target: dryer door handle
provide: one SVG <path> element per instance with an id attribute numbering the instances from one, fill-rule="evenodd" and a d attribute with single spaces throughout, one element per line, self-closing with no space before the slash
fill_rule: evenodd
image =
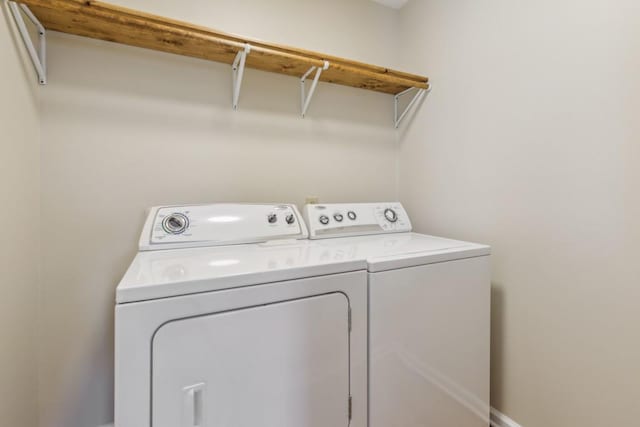
<path id="1" fill-rule="evenodd" d="M 182 427 L 204 427 L 204 403 L 205 383 L 200 383 L 183 388 L 183 404 Z"/>

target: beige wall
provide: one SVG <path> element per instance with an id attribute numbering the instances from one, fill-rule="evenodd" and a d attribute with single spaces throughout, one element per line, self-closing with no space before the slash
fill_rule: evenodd
<path id="1" fill-rule="evenodd" d="M 315 195 L 326 201 L 394 199 L 395 195 L 395 135 L 391 122 L 391 96 L 321 83 L 305 120 L 299 118 L 299 82 L 294 78 L 249 70 L 245 75 L 238 113 L 231 110 L 231 77 L 230 66 L 52 33 L 49 40 L 49 84 L 42 92 L 42 165 L 43 265 L 40 370 L 41 425 L 49 427 L 94 427 L 112 421 L 113 331 L 114 290 L 134 254 L 146 207 L 161 204 L 231 201 L 277 201 L 303 203 L 306 195 Z M 394 46 L 398 13 L 368 1 L 220 1 L 158 2 L 150 0 L 131 1 L 124 5 L 259 38 L 391 66 L 396 63 Z"/>
<path id="2" fill-rule="evenodd" d="M 6 4 L 2 1 L 0 17 L 0 198 L 2 205 L 0 212 L 0 223 L 2 227 L 0 250 L 0 426 L 36 427 L 37 422 L 37 340 L 36 322 L 38 301 L 39 230 L 39 139 L 38 88 L 36 77 L 22 44 L 18 40 L 19 36 Z"/>
<path id="3" fill-rule="evenodd" d="M 332 201 L 394 199 L 398 190 L 419 231 L 490 243 L 494 246 L 493 405 L 526 427 L 633 425 L 640 415 L 636 402 L 640 352 L 637 335 L 640 269 L 634 244 L 640 237 L 640 126 L 637 119 L 640 103 L 640 11 L 633 0 L 544 1 L 540 2 L 413 0 L 399 13 L 366 1 L 216 1 L 162 2 L 131 0 L 121 4 L 264 39 L 430 74 L 435 88 L 416 116 L 396 134 L 390 127 L 391 99 L 385 95 L 321 84 L 306 120 L 298 119 L 299 86 L 295 79 L 253 71 L 247 72 L 238 113 L 230 110 L 230 72 L 228 66 L 50 33 L 50 85 L 38 90 L 30 65 L 5 24 L 0 30 L 0 94 L 2 200 L 21 208 L 17 226 L 4 231 L 0 262 L 3 294 L 0 305 L 0 425 L 34 426 L 36 422 L 35 318 L 39 316 L 39 375 L 40 425 L 48 427 L 94 427 L 112 421 L 112 333 L 114 288 L 133 255 L 145 208 L 154 204 L 213 201 L 303 201 L 308 194 Z M 39 237 L 38 203 L 42 203 L 42 246 L 40 312 L 36 314 Z M 42 96 L 42 156 L 40 164 L 38 97 Z M 17 220 L 7 208 L 0 213 L 0 224 Z"/>
<path id="4" fill-rule="evenodd" d="M 640 238 L 640 30 L 640 7 L 635 0 L 540 1 L 530 2 L 499 0 L 413 0 L 401 12 L 405 56 L 401 64 L 408 69 L 428 70 L 435 88 L 407 130 L 400 133 L 400 194 L 419 231 L 490 243 L 494 249 L 492 404 L 525 427 L 592 427 L 637 425 L 640 414 L 638 380 L 640 376 L 640 267 L 638 245 Z"/>

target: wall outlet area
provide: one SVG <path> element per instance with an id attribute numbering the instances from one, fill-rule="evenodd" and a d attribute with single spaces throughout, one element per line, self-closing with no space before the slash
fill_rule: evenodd
<path id="1" fill-rule="evenodd" d="M 319 197 L 315 196 L 307 196 L 305 199 L 305 204 L 318 204 L 319 202 Z"/>

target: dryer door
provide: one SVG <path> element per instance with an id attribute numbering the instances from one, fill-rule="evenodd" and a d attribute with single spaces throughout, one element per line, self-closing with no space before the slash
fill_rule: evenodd
<path id="1" fill-rule="evenodd" d="M 163 325 L 155 334 L 152 347 L 152 427 L 304 427 L 349 426 L 349 305 L 346 297 L 342 292 L 323 295 L 174 321 Z"/>

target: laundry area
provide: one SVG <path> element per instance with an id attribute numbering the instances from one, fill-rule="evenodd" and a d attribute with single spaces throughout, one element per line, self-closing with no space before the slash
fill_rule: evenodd
<path id="1" fill-rule="evenodd" d="M 639 315 L 640 163 L 640 5 L 630 0 L 511 2 L 504 0 L 198 0 L 170 1 L 130 0 L 3 0 L 0 28 L 0 193 L 3 232 L 0 271 L 0 427 L 569 427 L 634 426 L 640 418 Z"/>

